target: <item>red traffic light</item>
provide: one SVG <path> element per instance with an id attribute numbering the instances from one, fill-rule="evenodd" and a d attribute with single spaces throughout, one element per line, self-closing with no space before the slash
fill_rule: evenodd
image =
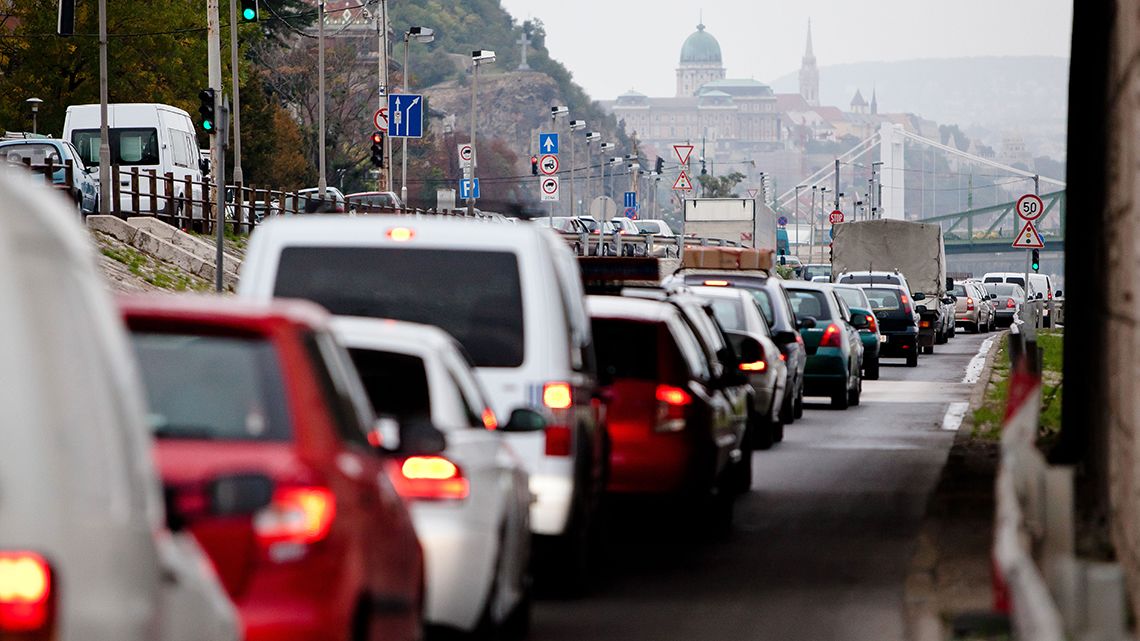
<path id="1" fill-rule="evenodd" d="M 373 144 L 379 145 L 383 143 L 383 134 L 378 131 L 371 134 L 371 140 Z"/>

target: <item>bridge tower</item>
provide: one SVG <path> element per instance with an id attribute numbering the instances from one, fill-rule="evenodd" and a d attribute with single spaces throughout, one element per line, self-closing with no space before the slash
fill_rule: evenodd
<path id="1" fill-rule="evenodd" d="M 901 134 L 901 125 L 890 123 L 882 123 L 880 130 L 880 160 L 879 189 L 882 197 L 879 202 L 880 214 L 882 218 L 905 220 L 905 167 L 904 138 Z"/>

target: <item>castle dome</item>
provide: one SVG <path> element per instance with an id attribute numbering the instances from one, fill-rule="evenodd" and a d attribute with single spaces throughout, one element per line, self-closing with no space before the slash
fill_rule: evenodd
<path id="1" fill-rule="evenodd" d="M 683 45 L 680 58 L 680 64 L 722 64 L 721 48 L 717 39 L 705 31 L 705 25 L 697 24 L 697 30 L 686 39 Z"/>

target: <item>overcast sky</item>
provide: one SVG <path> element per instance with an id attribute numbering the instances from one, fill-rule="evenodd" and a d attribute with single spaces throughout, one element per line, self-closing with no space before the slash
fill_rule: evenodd
<path id="1" fill-rule="evenodd" d="M 651 96 L 670 96 L 675 94 L 675 72 L 683 40 L 694 31 L 702 8 L 707 31 L 719 40 L 728 76 L 769 82 L 800 67 L 808 21 L 811 17 L 815 53 L 820 66 L 852 62 L 995 55 L 1069 55 L 1072 9 L 1070 0 L 798 0 L 502 0 L 502 5 L 519 21 L 532 17 L 542 19 L 548 35 L 547 46 L 594 99 L 612 99 L 632 87 Z"/>

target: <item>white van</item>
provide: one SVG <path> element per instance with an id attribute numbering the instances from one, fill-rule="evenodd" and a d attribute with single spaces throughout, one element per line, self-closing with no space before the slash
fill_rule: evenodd
<path id="1" fill-rule="evenodd" d="M 122 103 L 108 105 L 109 142 L 112 166 L 119 166 L 120 209 L 125 212 L 134 211 L 132 196 L 124 192 L 131 189 L 131 170 L 136 168 L 149 178 L 139 178 L 140 209 L 150 210 L 149 170 L 153 170 L 160 178 L 169 172 L 175 177 L 174 194 L 179 199 L 186 197 L 184 180 L 188 177 L 193 184 L 202 181 L 201 158 L 193 122 L 186 111 L 169 105 L 153 103 Z M 100 106 L 95 104 L 69 106 L 66 111 L 63 137 L 75 146 L 87 167 L 99 166 L 100 129 Z M 166 195 L 165 185 L 161 180 L 157 185 L 157 195 Z M 200 187 L 192 186 L 192 196 L 200 199 Z M 165 198 L 158 198 L 157 207 L 165 208 Z M 200 208 L 194 208 L 195 216 L 200 215 Z"/>
<path id="2" fill-rule="evenodd" d="M 0 171 L 0 319 L 0 489 L 0 639 L 23 639 L 147 641 L 235 640 L 241 632 L 235 611 L 192 535 L 171 532 L 163 526 L 163 499 L 151 459 L 152 445 L 145 424 L 144 401 L 122 325 L 97 272 L 91 242 L 75 218 L 73 205 L 35 180 Z"/>
<path id="3" fill-rule="evenodd" d="M 518 407 L 538 410 L 546 417 L 546 427 L 534 431 L 505 434 L 530 474 L 530 489 L 536 497 L 530 512 L 531 530 L 537 534 L 563 537 L 554 542 L 563 561 L 576 571 L 585 565 L 586 538 L 608 461 L 600 424 L 591 333 L 576 259 L 558 235 L 531 225 L 487 225 L 469 221 L 411 217 L 360 217 L 328 216 L 278 218 L 256 228 L 242 266 L 238 295 L 263 301 L 275 296 L 311 299 L 339 315 L 387 318 L 438 326 L 454 336 L 469 354 L 497 415 L 505 421 Z"/>

